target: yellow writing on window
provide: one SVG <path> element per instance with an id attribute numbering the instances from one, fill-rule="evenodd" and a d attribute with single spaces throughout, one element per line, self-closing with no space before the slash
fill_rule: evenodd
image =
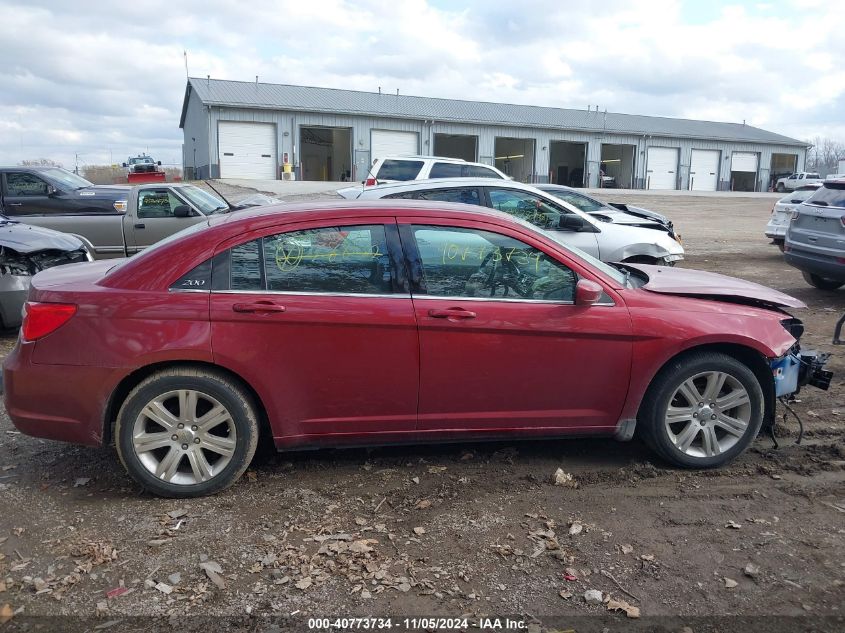
<path id="1" fill-rule="evenodd" d="M 441 261 L 444 265 L 448 262 L 458 261 L 463 262 L 478 262 L 481 266 L 488 260 L 495 263 L 503 261 L 512 262 L 521 266 L 528 266 L 533 262 L 536 273 L 539 273 L 539 264 L 542 253 L 536 250 L 532 252 L 526 249 L 520 249 L 516 247 L 504 248 L 496 246 L 470 246 L 447 243 L 443 245 Z"/>
<path id="2" fill-rule="evenodd" d="M 304 247 L 300 244 L 294 243 L 282 243 L 275 248 L 275 262 L 280 271 L 289 271 L 295 269 L 304 261 L 309 262 L 326 261 L 330 263 L 345 262 L 355 258 L 376 259 L 383 256 L 378 245 L 373 245 L 370 250 L 356 250 L 352 248 L 345 247 L 339 250 L 335 249 L 328 251 L 311 251 L 309 247 Z"/>

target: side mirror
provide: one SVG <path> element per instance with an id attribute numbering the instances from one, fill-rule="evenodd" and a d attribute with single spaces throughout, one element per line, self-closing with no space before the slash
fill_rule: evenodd
<path id="1" fill-rule="evenodd" d="M 125 163 L 122 163 L 122 167 L 126 168 L 128 166 L 127 163 L 123 162 Z"/>
<path id="2" fill-rule="evenodd" d="M 48 184 L 46 189 L 48 197 L 49 196 L 53 196 L 57 194 L 58 192 L 57 188 L 52 185 Z"/>
<path id="3" fill-rule="evenodd" d="M 562 214 L 559 219 L 558 228 L 570 231 L 581 231 L 584 227 L 584 222 L 582 218 L 574 214 Z"/>
<path id="4" fill-rule="evenodd" d="M 158 161 L 157 164 L 159 166 L 161 166 L 162 162 L 161 164 L 161 161 Z"/>
<path id="5" fill-rule="evenodd" d="M 183 204 L 177 206 L 173 209 L 173 213 L 174 217 L 182 218 L 191 217 L 191 210 L 189 206 Z"/>
<path id="6" fill-rule="evenodd" d="M 576 283 L 575 301 L 576 305 L 588 306 L 597 303 L 600 299 L 603 293 L 603 288 L 597 283 L 593 281 L 585 279 L 581 279 Z"/>

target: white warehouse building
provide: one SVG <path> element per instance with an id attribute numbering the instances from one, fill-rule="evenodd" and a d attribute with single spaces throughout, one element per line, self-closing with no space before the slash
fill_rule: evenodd
<path id="1" fill-rule="evenodd" d="M 272 179 L 288 177 L 304 180 L 364 180 L 374 159 L 390 155 L 426 155 L 445 156 L 491 164 L 522 182 L 552 182 L 574 186 L 598 187 L 602 175 L 612 176 L 619 188 L 766 191 L 776 177 L 803 170 L 808 147 L 807 143 L 749 125 L 601 112 L 595 105 L 581 110 L 493 103 L 252 82 L 188 78 L 180 121 L 184 136 L 183 165 L 187 178 L 239 178 Z M 292 175 L 284 174 L 287 163 Z"/>

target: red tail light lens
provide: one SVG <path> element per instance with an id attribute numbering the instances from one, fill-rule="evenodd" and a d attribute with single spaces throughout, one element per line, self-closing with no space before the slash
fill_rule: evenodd
<path id="1" fill-rule="evenodd" d="M 77 310 L 76 304 L 52 303 L 26 302 L 24 309 L 24 314 L 21 331 L 23 339 L 27 341 L 35 341 L 55 331 L 73 317 Z"/>
<path id="2" fill-rule="evenodd" d="M 374 186 L 378 183 L 377 182 L 375 178 L 367 178 L 365 181 L 365 186 Z"/>

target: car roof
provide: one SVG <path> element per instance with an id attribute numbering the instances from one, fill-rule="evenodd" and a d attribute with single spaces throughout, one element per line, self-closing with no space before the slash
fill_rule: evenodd
<path id="1" fill-rule="evenodd" d="M 457 158 L 436 156 L 427 155 L 405 154 L 401 154 L 399 155 L 389 155 L 380 158 L 384 160 L 415 159 L 420 160 L 434 160 L 446 162 L 464 163 L 468 162 L 466 160 Z"/>
<path id="2" fill-rule="evenodd" d="M 496 178 L 462 177 L 460 178 L 441 178 L 401 181 L 381 184 L 364 189 L 362 196 L 372 191 L 394 191 L 413 190 L 431 188 L 448 188 L 460 186 L 466 187 L 479 186 L 491 186 L 491 182 L 500 187 L 505 187 L 530 191 L 537 191 L 536 187 L 515 181 Z"/>
<path id="3" fill-rule="evenodd" d="M 380 217 L 427 215 L 479 220 L 502 220 L 511 223 L 515 220 L 513 216 L 487 207 L 466 204 L 397 199 L 355 200 L 332 200 L 325 201 L 286 203 L 257 207 L 211 217 L 209 222 L 210 226 L 238 223 L 247 223 L 255 225 L 250 230 L 260 229 L 264 225 L 270 226 L 276 224 L 280 216 L 285 216 L 292 222 L 306 221 L 323 217 L 358 217 L 365 215 Z"/>

